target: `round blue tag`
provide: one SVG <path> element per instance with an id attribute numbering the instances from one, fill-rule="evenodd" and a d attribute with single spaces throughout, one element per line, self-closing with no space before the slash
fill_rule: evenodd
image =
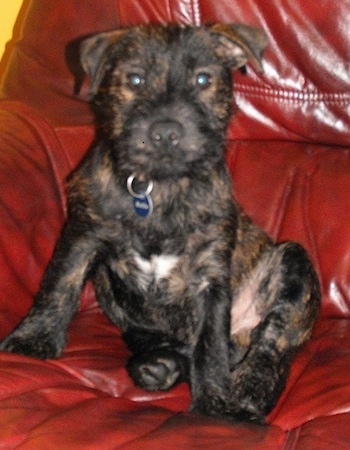
<path id="1" fill-rule="evenodd" d="M 153 209 L 153 204 L 152 199 L 148 195 L 144 195 L 144 196 L 139 195 L 138 197 L 134 197 L 133 200 L 134 209 L 137 214 L 142 217 L 147 217 L 152 213 Z"/>

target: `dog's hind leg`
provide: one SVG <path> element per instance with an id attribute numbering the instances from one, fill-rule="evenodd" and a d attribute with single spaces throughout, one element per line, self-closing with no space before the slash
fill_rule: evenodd
<path id="1" fill-rule="evenodd" d="M 64 229 L 60 239 L 57 244 L 53 257 L 47 268 L 39 291 L 34 300 L 34 304 L 28 314 L 19 325 L 0 345 L 0 350 L 17 353 L 44 359 L 53 358 L 59 356 L 65 346 L 67 329 L 78 307 L 79 296 L 89 271 L 94 261 L 97 251 L 96 244 L 93 239 L 88 237 L 88 233 L 79 233 L 77 224 L 72 225 L 68 223 Z"/>
<path id="2" fill-rule="evenodd" d="M 255 269 L 250 280 L 239 290 L 232 305 L 231 324 L 231 338 L 233 345 L 231 364 L 232 391 L 229 409 L 233 418 L 262 422 L 275 405 L 285 386 L 293 356 L 298 348 L 309 338 L 319 309 L 320 295 L 318 281 L 310 262 L 304 250 L 297 244 L 289 242 L 272 248 L 271 252 L 263 257 Z M 246 346 L 246 352 L 241 350 Z M 239 356 L 235 355 L 236 348 Z M 242 316 L 243 311 L 247 316 Z"/>

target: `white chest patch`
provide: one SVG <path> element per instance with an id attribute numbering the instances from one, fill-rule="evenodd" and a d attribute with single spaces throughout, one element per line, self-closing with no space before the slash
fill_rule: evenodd
<path id="1" fill-rule="evenodd" d="M 139 284 L 143 289 L 147 289 L 152 281 L 158 282 L 159 280 L 167 277 L 171 271 L 178 263 L 179 257 L 174 255 L 152 255 L 150 259 L 145 259 L 135 252 L 135 260 L 136 264 L 139 269 L 138 280 Z"/>

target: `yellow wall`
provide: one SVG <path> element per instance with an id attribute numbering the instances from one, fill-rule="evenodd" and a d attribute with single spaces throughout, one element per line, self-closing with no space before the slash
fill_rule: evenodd
<path id="1" fill-rule="evenodd" d="M 2 57 L 5 47 L 6 42 L 10 40 L 12 35 L 12 32 L 14 24 L 22 3 L 22 0 L 0 0 L 0 58 Z"/>

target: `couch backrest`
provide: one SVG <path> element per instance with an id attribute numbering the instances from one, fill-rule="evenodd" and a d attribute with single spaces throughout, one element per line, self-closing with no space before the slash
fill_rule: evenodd
<path id="1" fill-rule="evenodd" d="M 126 27 L 147 22 L 167 23 L 172 22 L 197 25 L 210 22 L 241 22 L 263 28 L 269 36 L 269 45 L 264 58 L 265 74 L 259 75 L 249 68 L 249 76 L 235 74 L 236 90 L 236 99 L 239 109 L 229 135 L 235 139 L 277 139 L 318 142 L 342 145 L 349 144 L 350 128 L 350 56 L 349 33 L 350 1 L 344 0 L 272 0 L 267 1 L 253 0 L 165 0 L 156 2 L 152 0 L 63 0 L 54 3 L 50 0 L 32 0 L 22 30 L 22 38 L 16 45 L 2 84 L 2 96 L 26 100 L 54 123 L 83 124 L 91 122 L 91 116 L 86 104 L 86 88 L 78 99 L 73 96 L 73 78 L 67 67 L 64 56 L 66 43 L 78 37 L 118 27 Z"/>

